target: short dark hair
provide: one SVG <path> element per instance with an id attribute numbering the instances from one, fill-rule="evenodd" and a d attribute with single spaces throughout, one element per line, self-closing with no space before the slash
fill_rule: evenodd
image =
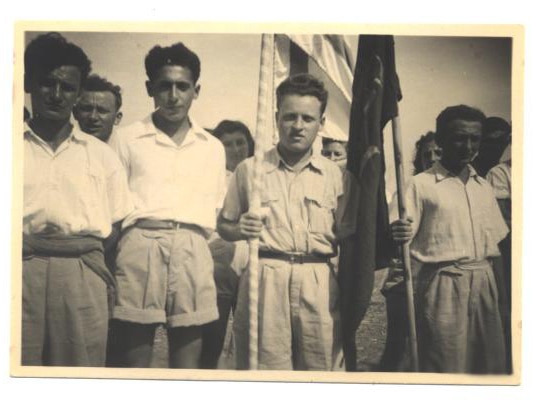
<path id="1" fill-rule="evenodd" d="M 435 140 L 436 136 L 435 132 L 429 131 L 420 137 L 415 144 L 415 156 L 413 161 L 414 171 L 415 175 L 423 171 L 422 158 L 422 151 L 425 145 Z"/>
<path id="2" fill-rule="evenodd" d="M 502 131 L 508 134 L 512 133 L 511 132 L 511 125 L 505 120 L 502 118 L 493 116 L 486 118 L 483 124 L 483 134 L 485 134 L 496 131 Z"/>
<path id="3" fill-rule="evenodd" d="M 25 84 L 26 88 L 36 74 L 46 74 L 61 66 L 75 66 L 80 70 L 81 76 L 81 83 L 83 83 L 91 71 L 91 62 L 83 50 L 78 46 L 69 42 L 60 34 L 56 32 L 50 32 L 39 36 L 30 42 L 26 48 L 24 56 L 25 78 Z"/>
<path id="4" fill-rule="evenodd" d="M 196 54 L 185 46 L 183 43 L 179 42 L 167 47 L 155 46 L 150 50 L 145 59 L 145 68 L 147 76 L 151 80 L 155 80 L 158 70 L 165 65 L 175 65 L 188 68 L 191 72 L 194 83 L 196 83 L 200 75 L 200 60 Z"/>
<path id="5" fill-rule="evenodd" d="M 458 120 L 462 120 L 472 122 L 479 122 L 483 124 L 486 118 L 485 114 L 480 110 L 476 108 L 465 105 L 457 105 L 448 107 L 441 112 L 437 118 L 436 123 L 436 136 L 437 142 L 444 135 L 447 133 L 448 125 L 451 121 Z"/>
<path id="6" fill-rule="evenodd" d="M 305 73 L 291 75 L 279 85 L 276 90 L 276 98 L 278 110 L 284 96 L 294 94 L 302 96 L 315 96 L 320 102 L 320 106 L 321 114 L 323 114 L 327 105 L 328 93 L 324 86 L 323 82 L 312 75 Z"/>
<path id="7" fill-rule="evenodd" d="M 248 127 L 243 123 L 239 121 L 233 120 L 222 120 L 212 131 L 213 136 L 220 140 L 224 134 L 236 132 L 242 132 L 245 136 L 248 143 L 248 147 L 249 151 L 248 157 L 254 155 L 254 151 L 255 145 L 250 131 Z"/>
<path id="8" fill-rule="evenodd" d="M 116 109 L 117 111 L 122 107 L 122 102 L 121 87 L 112 83 L 105 78 L 100 76 L 96 74 L 91 74 L 85 81 L 83 85 L 82 90 L 92 92 L 110 92 L 114 95 L 116 104 Z"/>

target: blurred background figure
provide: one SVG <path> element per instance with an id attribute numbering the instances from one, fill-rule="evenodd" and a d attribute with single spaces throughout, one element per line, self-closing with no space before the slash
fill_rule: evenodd
<path id="1" fill-rule="evenodd" d="M 499 287 L 498 285 L 500 307 L 506 343 L 506 352 L 507 372 L 512 374 L 511 321 L 512 265 L 511 248 L 512 228 L 511 173 L 511 144 L 509 144 L 504 151 L 500 159 L 500 163 L 490 169 L 486 176 L 486 180 L 492 185 L 500 210 L 509 229 L 509 233 L 504 240 L 501 241 L 499 245 L 502 258 L 501 270 L 495 267 L 495 272 L 498 278 Z"/>
<path id="2" fill-rule="evenodd" d="M 403 265 L 399 259 L 394 259 L 388 275 L 381 290 L 386 300 L 387 328 L 386 344 L 381 361 L 380 370 L 390 372 L 402 370 L 407 363 L 406 354 L 408 338 L 408 329 L 406 297 L 404 278 L 404 272 Z M 442 149 L 435 143 L 435 132 L 430 131 L 420 137 L 415 146 L 415 154 L 413 162 L 415 176 L 433 166 L 435 162 L 441 159 Z M 389 208 L 392 220 L 398 218 L 397 213 L 397 192 L 392 197 Z M 416 260 L 411 258 L 413 280 L 420 265 Z"/>
<path id="3" fill-rule="evenodd" d="M 498 164 L 503 152 L 511 140 L 511 125 L 501 117 L 487 117 L 483 124 L 482 137 L 478 155 L 477 156 L 472 163 L 472 164 L 480 176 L 485 177 L 490 169 Z"/>
<path id="4" fill-rule="evenodd" d="M 73 115 L 78 122 L 81 130 L 96 137 L 102 141 L 107 142 L 112 133 L 115 126 L 119 124 L 122 118 L 122 113 L 120 109 L 122 105 L 121 87 L 116 85 L 97 75 L 91 75 L 87 79 L 84 85 L 79 99 L 73 110 Z"/>
<path id="5" fill-rule="evenodd" d="M 219 314 L 219 319 L 204 326 L 203 333 L 203 344 L 201 362 L 201 367 L 205 369 L 216 369 L 223 349 L 230 313 L 235 308 L 237 297 L 240 273 L 246 267 L 248 260 L 248 249 L 246 241 L 228 242 L 222 239 L 215 233 L 209 243 L 214 262 L 214 273 L 217 292 L 217 303 Z M 248 127 L 240 121 L 222 120 L 211 133 L 220 140 L 224 146 L 226 157 L 226 175 L 228 184 L 235 169 L 240 162 L 254 154 L 254 142 Z"/>
<path id="6" fill-rule="evenodd" d="M 327 158 L 336 163 L 341 169 L 344 173 L 346 167 L 347 159 L 347 142 L 339 140 L 335 140 L 330 138 L 322 138 L 322 155 Z"/>

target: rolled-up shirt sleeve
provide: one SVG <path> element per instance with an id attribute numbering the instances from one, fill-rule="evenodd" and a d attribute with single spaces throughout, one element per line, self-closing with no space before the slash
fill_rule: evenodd
<path id="1" fill-rule="evenodd" d="M 224 201 L 221 213 L 222 218 L 229 221 L 237 222 L 242 214 L 248 211 L 249 208 L 247 195 L 248 173 L 247 163 L 243 161 L 236 169 L 230 180 Z"/>

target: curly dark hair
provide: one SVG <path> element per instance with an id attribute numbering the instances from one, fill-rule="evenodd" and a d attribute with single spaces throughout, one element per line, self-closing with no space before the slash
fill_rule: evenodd
<path id="1" fill-rule="evenodd" d="M 94 91 L 101 92 L 109 91 L 114 95 L 116 104 L 116 108 L 117 112 L 122 106 L 122 102 L 121 87 L 96 74 L 91 74 L 86 80 L 83 85 L 82 89 L 85 91 L 94 92 Z"/>
<path id="2" fill-rule="evenodd" d="M 145 59 L 145 68 L 147 76 L 151 80 L 155 80 L 158 70 L 165 65 L 175 65 L 184 67 L 190 69 L 194 83 L 196 83 L 200 75 L 200 61 L 199 57 L 182 43 L 180 42 L 167 47 L 155 46 L 150 50 Z"/>
<path id="3" fill-rule="evenodd" d="M 278 109 L 284 96 L 294 94 L 303 96 L 307 96 L 307 95 L 316 97 L 320 102 L 322 115 L 327 107 L 328 93 L 324 86 L 323 82 L 310 74 L 304 73 L 293 75 L 284 80 L 276 89 L 276 97 Z"/>
<path id="4" fill-rule="evenodd" d="M 69 42 L 60 34 L 56 32 L 51 32 L 39 36 L 30 42 L 26 48 L 24 55 L 25 79 L 25 87 L 27 92 L 29 89 L 29 84 L 34 78 L 48 73 L 61 66 L 75 66 L 80 70 L 82 85 L 91 71 L 91 61 L 82 49 L 78 46 Z"/>
<path id="5" fill-rule="evenodd" d="M 436 123 L 436 141 L 440 143 L 442 138 L 447 132 L 448 126 L 451 121 L 458 120 L 462 120 L 472 122 L 479 122 L 483 124 L 486 118 L 485 114 L 480 110 L 476 108 L 465 105 L 457 105 L 448 107 L 445 109 L 438 115 Z"/>

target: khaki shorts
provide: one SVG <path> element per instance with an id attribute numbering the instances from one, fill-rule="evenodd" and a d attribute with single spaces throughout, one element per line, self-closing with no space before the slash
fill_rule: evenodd
<path id="1" fill-rule="evenodd" d="M 340 362 L 342 358 L 339 306 L 339 293 L 338 284 L 331 265 L 319 263 L 292 264 L 286 261 L 270 259 L 259 259 L 259 308 L 258 357 L 259 369 L 280 370 L 340 370 Z M 249 273 L 248 268 L 242 276 L 239 289 L 237 306 L 234 317 L 234 327 L 237 369 L 248 369 L 249 345 Z"/>
<path id="2" fill-rule="evenodd" d="M 202 325 L 217 319 L 218 315 L 216 299 L 216 290 L 213 275 L 213 262 L 207 242 L 200 232 L 188 229 L 147 229 L 132 227 L 125 232 L 118 245 L 116 277 L 117 281 L 117 300 L 113 315 L 115 319 L 144 324 L 167 323 L 168 328 Z"/>

